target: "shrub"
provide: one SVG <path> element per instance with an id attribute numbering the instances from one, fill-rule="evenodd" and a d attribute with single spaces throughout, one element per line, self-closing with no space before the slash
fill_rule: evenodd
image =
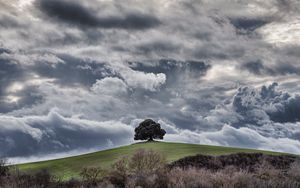
<path id="1" fill-rule="evenodd" d="M 34 181 L 36 185 L 43 187 L 47 187 L 49 186 L 52 181 L 53 183 L 54 177 L 51 176 L 48 170 L 44 169 L 40 171 L 35 174 L 33 178 L 34 178 Z"/>
<path id="2" fill-rule="evenodd" d="M 288 171 L 288 175 L 296 181 L 300 183 L 300 159 L 299 159 L 293 163 Z"/>
<path id="3" fill-rule="evenodd" d="M 121 187 L 134 187 L 138 186 L 147 187 L 156 187 L 156 183 L 159 182 L 163 185 L 164 180 L 162 180 L 163 175 L 161 173 L 164 169 L 166 162 L 165 157 L 160 153 L 152 150 L 148 150 L 140 149 L 135 152 L 131 157 L 124 157 L 122 158 L 112 165 L 112 170 L 110 173 L 110 181 L 114 184 Z"/>
<path id="4" fill-rule="evenodd" d="M 128 175 L 129 177 L 129 158 L 127 157 L 123 157 L 120 159 L 112 165 L 112 168 L 109 174 L 109 178 L 110 182 L 111 182 L 119 187 L 125 187 L 125 183 L 127 180 Z"/>
<path id="5" fill-rule="evenodd" d="M 206 188 L 210 188 L 213 186 L 212 185 L 208 176 L 207 175 L 204 170 L 198 170 L 194 168 L 185 169 L 177 168 L 173 168 L 168 175 L 168 187 L 181 188 L 187 188 L 185 187 L 195 188 L 199 187 Z"/>
<path id="6" fill-rule="evenodd" d="M 0 159 L 0 178 L 3 177 L 7 176 L 8 174 L 9 176 L 9 168 L 6 164 L 6 160 L 2 159 Z"/>
<path id="7" fill-rule="evenodd" d="M 156 151 L 152 150 L 148 150 L 140 149 L 135 152 L 131 158 L 129 164 L 129 168 L 132 173 L 139 174 L 145 174 L 152 173 L 161 168 L 166 164 L 166 160 L 164 156 L 160 153 Z"/>
<path id="8" fill-rule="evenodd" d="M 264 180 L 268 180 L 272 178 L 284 178 L 281 170 L 279 169 L 277 169 L 273 166 L 267 161 L 263 161 L 263 163 L 257 167 L 256 167 L 254 176 L 260 179 Z"/>
<path id="9" fill-rule="evenodd" d="M 99 180 L 104 177 L 105 172 L 102 168 L 98 167 L 97 168 L 95 167 L 88 167 L 90 168 L 85 168 L 81 171 L 80 176 L 81 176 L 84 183 L 89 186 L 94 185 L 96 185 Z"/>

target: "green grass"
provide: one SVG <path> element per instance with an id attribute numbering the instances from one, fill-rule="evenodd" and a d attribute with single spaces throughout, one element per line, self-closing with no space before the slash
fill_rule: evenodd
<path id="1" fill-rule="evenodd" d="M 83 155 L 59 159 L 40 162 L 30 163 L 17 165 L 21 171 L 34 172 L 42 169 L 46 169 L 55 175 L 68 179 L 72 177 L 77 177 L 82 168 L 87 167 L 95 167 L 100 166 L 103 168 L 107 169 L 119 158 L 123 156 L 129 156 L 135 152 L 138 149 L 142 148 L 147 149 L 151 149 L 159 151 L 163 153 L 166 157 L 168 162 L 171 162 L 184 157 L 198 154 L 213 155 L 219 155 L 243 152 L 251 153 L 252 152 L 260 152 L 268 154 L 272 154 L 276 155 L 281 153 L 272 152 L 268 151 L 263 151 L 250 149 L 234 148 L 228 147 L 214 146 L 191 144 L 180 143 L 158 142 L 149 142 L 145 143 L 140 143 L 107 150 L 92 153 Z"/>

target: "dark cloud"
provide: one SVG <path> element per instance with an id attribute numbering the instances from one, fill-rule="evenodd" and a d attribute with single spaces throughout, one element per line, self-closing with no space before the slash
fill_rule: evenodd
<path id="1" fill-rule="evenodd" d="M 5 48 L 1 48 L 0 46 L 0 54 L 6 53 L 7 54 L 11 53 L 11 51 Z"/>
<path id="2" fill-rule="evenodd" d="M 16 80 L 24 75 L 24 71 L 20 65 L 20 64 L 11 61 L 11 60 L 3 58 L 1 58 L 0 61 L 0 80 L 1 86 L 8 86 L 6 85 Z M 0 90 L 3 91 L 3 89 Z"/>
<path id="3" fill-rule="evenodd" d="M 231 19 L 230 20 L 231 24 L 235 26 L 238 29 L 246 30 L 251 31 L 253 31 L 258 28 L 263 26 L 268 23 L 268 21 L 260 19 L 256 19 L 240 18 L 233 18 Z"/>
<path id="4" fill-rule="evenodd" d="M 242 64 L 242 69 L 245 69 L 254 74 L 260 75 L 265 74 L 274 74 L 275 72 L 273 70 L 268 68 L 264 66 L 263 62 L 261 60 L 258 60 L 254 61 L 250 61 L 244 64 Z"/>
<path id="5" fill-rule="evenodd" d="M 129 62 L 129 66 L 134 70 L 149 73 L 153 73 L 157 74 L 162 73 L 166 75 L 166 83 L 160 88 L 160 92 L 156 93 L 147 93 L 136 91 L 133 93 L 134 97 L 145 100 L 143 96 L 157 99 L 164 103 L 169 103 L 173 98 L 174 93 L 176 93 L 184 95 L 184 93 L 189 91 L 190 88 L 187 88 L 187 85 L 205 76 L 207 72 L 211 67 L 211 65 L 201 61 L 197 61 L 189 60 L 183 61 L 171 59 L 162 59 L 155 61 L 149 61 Z M 191 117 L 183 117 L 181 113 L 173 112 L 171 118 L 169 111 L 174 111 L 172 108 L 167 111 L 161 113 L 166 113 L 165 116 L 169 116 L 170 120 L 174 120 L 178 126 L 193 126 L 196 124 L 191 122 Z M 209 101 L 209 100 L 205 102 L 201 101 L 195 102 L 199 99 L 189 98 L 184 99 L 185 105 L 192 109 L 202 110 L 205 111 L 209 110 L 212 106 Z M 195 97 L 199 97 L 197 93 Z M 209 108 L 201 108 L 205 106 Z M 200 83 L 198 80 L 198 84 Z"/>
<path id="6" fill-rule="evenodd" d="M 151 73 L 164 73 L 167 75 L 167 79 L 175 75 L 180 76 L 179 72 L 184 73 L 189 72 L 187 73 L 191 76 L 203 76 L 211 67 L 212 66 L 202 61 L 198 61 L 190 60 L 183 61 L 171 59 L 161 59 L 157 61 L 132 62 L 129 62 L 130 67 L 134 70 L 136 70 Z"/>
<path id="7" fill-rule="evenodd" d="M 127 143 L 133 135 L 133 129 L 129 126 L 116 121 L 98 122 L 70 118 L 66 118 L 54 111 L 51 111 L 47 116 L 19 118 L 7 117 L 2 117 L 0 121 L 0 148 L 1 146 L 0 156 L 10 157 L 21 156 L 30 156 L 34 154 L 35 156 L 67 151 L 78 150 L 101 149 L 108 147 L 112 147 L 112 145 L 119 145 Z"/>
<path id="8" fill-rule="evenodd" d="M 276 65 L 271 66 L 269 67 L 265 65 L 264 64 L 261 60 L 258 60 L 254 61 L 250 61 L 246 63 L 242 64 L 241 68 L 244 69 L 245 69 L 254 74 L 259 75 L 272 75 L 274 76 L 279 75 L 283 75 L 294 74 L 299 75 L 300 73 L 300 68 L 294 66 L 294 65 L 282 62 Z"/>
<path id="9" fill-rule="evenodd" d="M 291 64 L 288 64 L 283 62 L 280 64 L 275 66 L 275 72 L 278 74 L 285 75 L 289 74 L 293 74 L 300 75 L 300 68 L 295 66 Z"/>
<path id="10" fill-rule="evenodd" d="M 50 63 L 46 61 L 42 61 L 38 62 L 33 66 L 30 69 L 42 77 L 51 78 L 55 79 L 54 83 L 55 82 L 61 85 L 68 86 L 74 86 L 91 87 L 95 83 L 97 79 L 101 79 L 108 76 L 116 76 L 116 75 L 107 64 L 93 61 L 92 60 L 76 58 L 68 55 L 58 55 L 59 59 L 63 61 L 61 62 Z"/>
<path id="11" fill-rule="evenodd" d="M 19 64 L 12 62 L 9 59 L 3 58 L 0 57 L 0 113 L 2 113 L 10 111 L 12 109 L 16 108 L 16 105 L 10 104 L 6 102 L 6 97 L 7 95 L 6 90 L 9 85 L 15 81 L 18 80 L 24 76 L 24 74 L 23 70 L 20 66 Z"/>
<path id="12" fill-rule="evenodd" d="M 2 28 L 12 28 L 25 27 L 25 25 L 19 21 L 17 17 L 15 15 L 9 14 L 0 14 L 0 24 Z"/>
<path id="13" fill-rule="evenodd" d="M 95 27 L 111 29 L 115 28 L 120 29 L 146 29 L 154 27 L 160 25 L 160 21 L 156 17 L 145 14 L 137 13 L 130 13 L 123 16 L 112 16 L 102 17 L 98 16 L 96 11 L 90 9 L 76 2 L 69 1 L 51 0 L 40 0 L 37 4 L 41 11 L 45 13 L 49 16 L 57 19 L 64 22 L 80 26 Z"/>
<path id="14" fill-rule="evenodd" d="M 198 78 L 204 76 L 206 73 L 211 67 L 212 66 L 201 61 L 193 61 L 191 60 L 183 61 L 171 59 L 160 59 L 162 60 L 154 61 L 149 61 L 129 62 L 129 66 L 134 70 L 141 71 L 148 73 L 164 73 L 166 76 L 166 87 L 172 87 L 172 86 L 176 87 L 179 83 L 178 81 L 183 80 L 183 77 Z"/>
<path id="15" fill-rule="evenodd" d="M 283 49 L 282 50 L 286 56 L 294 57 L 299 58 L 300 58 L 300 46 L 298 45 L 290 45 L 288 46 Z M 278 53 L 281 51 L 276 51 L 276 53 Z"/>
<path id="16" fill-rule="evenodd" d="M 80 86 L 89 88 L 98 79 L 103 78 L 111 74 L 112 74 L 111 70 L 103 65 L 95 62 L 81 60 L 67 56 L 62 56 L 63 61 L 57 57 L 57 61 L 52 62 L 50 57 L 48 61 L 45 57 L 33 55 L 32 62 L 27 65 L 22 62 L 27 59 L 22 59 L 21 53 L 16 52 L 2 47 L 0 50 L 0 113 L 5 113 L 24 108 L 29 108 L 40 103 L 44 103 L 44 97 L 41 90 L 38 89 L 44 81 L 42 80 L 49 78 L 54 82 L 61 85 L 69 87 Z"/>
<path id="17" fill-rule="evenodd" d="M 197 80 L 199 85 L 202 83 L 198 80 L 207 74 L 206 73 L 212 66 L 202 61 L 197 61 L 189 60 L 183 61 L 171 59 L 163 59 L 155 61 L 149 61 L 129 62 L 129 66 L 134 70 L 149 73 L 156 73 L 154 74 L 162 73 L 166 75 L 166 83 L 160 88 L 159 92 L 142 92 L 136 89 L 132 94 L 133 98 L 139 101 L 139 105 L 136 112 L 139 117 L 149 116 L 153 118 L 160 117 L 164 117 L 175 124 L 179 127 L 188 127 L 192 129 L 199 128 L 199 123 L 196 116 L 204 113 L 214 108 L 213 102 L 209 99 L 211 96 L 207 97 L 207 101 L 200 101 L 199 98 L 206 94 L 204 93 L 191 94 L 193 89 L 187 86 Z M 144 111 L 142 106 L 148 106 L 148 110 Z M 157 103 L 152 103 L 152 99 L 157 100 Z M 183 104 L 185 110 L 179 111 L 181 110 Z M 168 106 L 169 103 L 175 106 Z M 178 109 L 173 109 L 176 105 Z M 180 96 L 176 96 L 177 93 Z"/>
<path id="18" fill-rule="evenodd" d="M 9 87 L 10 87 L 15 83 L 22 83 L 29 78 L 29 71 L 19 63 L 12 60 L 8 58 L 4 58 L 0 57 L 0 113 L 5 113 L 9 112 L 13 110 L 31 106 L 40 102 L 42 102 L 43 98 L 39 93 L 36 86 L 29 86 L 25 85 L 17 92 L 12 91 L 8 91 Z M 19 99 L 19 100 L 10 102 L 10 97 Z M 2 50 L 6 53 L 10 53 L 10 50 Z"/>
<path id="19" fill-rule="evenodd" d="M 268 86 L 263 86 L 258 90 L 251 87 L 240 87 L 234 96 L 231 103 L 225 107 L 230 110 L 237 115 L 233 115 L 234 118 L 230 118 L 224 123 L 228 123 L 236 127 L 240 127 L 244 126 L 248 124 L 258 126 L 262 126 L 269 123 L 294 123 L 299 121 L 300 117 L 299 113 L 300 107 L 300 95 L 292 95 L 287 92 L 279 91 L 276 89 L 278 85 L 276 82 Z"/>
<path id="20" fill-rule="evenodd" d="M 219 127 L 214 131 L 205 131 L 198 135 L 209 143 L 218 143 L 222 145 L 230 145 L 246 147 L 267 148 L 274 150 L 285 150 L 282 146 L 285 144 L 286 151 L 298 153 L 300 148 L 299 125 L 299 114 L 296 113 L 299 111 L 299 95 L 293 95 L 277 89 L 278 83 L 274 83 L 257 89 L 247 86 L 240 87 L 229 101 L 225 102 L 221 105 L 217 105 L 215 109 L 211 111 L 209 115 L 204 118 L 207 124 L 213 127 Z"/>
<path id="21" fill-rule="evenodd" d="M 285 14 L 299 13 L 300 8 L 299 7 L 299 1 L 295 0 L 276 0 L 275 3 L 275 4 L 278 8 L 280 12 L 287 13 Z"/>
<path id="22" fill-rule="evenodd" d="M 9 113 L 7 112 L 12 112 L 13 110 L 17 110 L 23 108 L 29 108 L 40 103 L 44 102 L 44 100 L 43 96 L 40 92 L 36 86 L 26 86 L 19 91 L 18 92 L 11 95 L 9 93 L 5 93 L 1 96 L 0 97 L 0 114 Z M 9 101 L 11 100 L 9 97 L 17 98 L 17 101 Z"/>
<path id="23" fill-rule="evenodd" d="M 210 43 L 205 43 L 202 45 L 196 48 L 193 53 L 194 56 L 199 59 L 217 59 L 221 60 L 230 59 L 236 59 L 240 58 L 244 56 L 246 52 L 244 47 L 240 46 L 240 44 L 236 43 L 231 44 L 231 43 L 225 44 L 221 43 L 215 43 L 215 44 L 208 42 Z"/>
<path id="24" fill-rule="evenodd" d="M 180 46 L 172 43 L 173 42 L 159 41 L 156 41 L 152 42 L 144 44 L 140 44 L 136 47 L 136 51 L 140 54 L 147 56 L 148 55 L 154 54 L 163 56 L 165 54 L 169 52 L 175 53 L 179 51 L 180 50 Z"/>
<path id="25" fill-rule="evenodd" d="M 266 111 L 270 117 L 271 120 L 275 122 L 286 123 L 292 123 L 299 122 L 300 120 L 300 116 L 299 112 L 300 108 L 300 96 L 298 95 L 290 95 L 289 93 L 285 92 L 277 91 L 276 88 L 277 84 L 273 84 L 268 87 L 264 86 L 263 86 L 261 90 L 261 95 L 263 99 L 267 100 L 269 104 L 274 108 L 270 110 L 266 110 Z"/>

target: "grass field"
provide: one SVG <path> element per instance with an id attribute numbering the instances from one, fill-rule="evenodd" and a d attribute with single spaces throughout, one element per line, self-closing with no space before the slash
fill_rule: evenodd
<path id="1" fill-rule="evenodd" d="M 92 167 L 100 166 L 103 168 L 108 168 L 119 158 L 123 156 L 130 156 L 136 150 L 142 148 L 147 149 L 151 149 L 159 151 L 163 153 L 166 157 L 168 162 L 172 162 L 173 161 L 184 157 L 198 154 L 215 155 L 219 155 L 235 153 L 240 152 L 260 152 L 270 154 L 281 154 L 275 152 L 255 150 L 249 149 L 235 148 L 215 146 L 201 145 L 180 143 L 158 142 L 148 142 L 144 143 L 140 143 L 107 150 L 92 153 L 83 155 L 59 159 L 40 162 L 30 163 L 17 165 L 21 171 L 34 172 L 43 169 L 47 169 L 52 173 L 58 176 L 63 177 L 63 179 L 68 179 L 72 177 L 77 177 L 82 168 L 94 166 Z"/>

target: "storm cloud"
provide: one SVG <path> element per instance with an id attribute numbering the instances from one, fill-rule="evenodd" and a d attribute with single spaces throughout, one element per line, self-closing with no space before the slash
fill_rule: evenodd
<path id="1" fill-rule="evenodd" d="M 268 23 L 268 22 L 264 20 L 254 19 L 245 19 L 240 18 L 236 19 L 232 19 L 230 20 L 233 25 L 238 29 L 247 30 L 254 30 Z"/>
<path id="2" fill-rule="evenodd" d="M 113 121 L 103 122 L 97 122 L 72 118 L 66 118 L 57 113 L 54 108 L 47 116 L 34 117 L 36 116 L 21 118 L 17 118 L 2 116 L 0 121 L 1 127 L 1 136 L 0 145 L 2 149 L 0 155 L 13 157 L 20 156 L 30 156 L 33 152 L 37 155 L 42 155 L 69 151 L 81 149 L 81 150 L 96 149 L 102 149 L 116 145 L 124 144 L 128 143 L 130 137 L 132 137 L 133 128 L 120 122 Z"/>
<path id="3" fill-rule="evenodd" d="M 74 154 L 132 143 L 132 131 L 139 122 L 146 118 L 151 118 L 159 122 L 167 132 L 166 140 L 173 141 L 255 148 L 299 153 L 300 91 L 299 81 L 300 69 L 299 63 L 300 45 L 299 1 L 295 0 L 238 1 L 230 0 L 209 1 L 181 0 L 120 1 L 40 0 L 8 1 L 0 0 L 0 138 L 1 156 L 28 159 L 35 156 L 44 157 L 70 153 Z"/>
<path id="4" fill-rule="evenodd" d="M 264 65 L 264 64 L 261 60 L 257 60 L 255 61 L 250 61 L 246 63 L 242 64 L 242 69 L 244 68 L 250 72 L 254 74 L 261 75 L 283 75 L 294 74 L 299 75 L 300 73 L 300 68 L 290 64 L 284 63 L 279 63 L 278 65 L 272 66 L 269 67 Z"/>
<path id="5" fill-rule="evenodd" d="M 97 16 L 97 11 L 88 8 L 78 2 L 74 1 L 70 1 L 64 0 L 63 1 L 57 0 L 40 0 L 37 4 L 41 11 L 45 13 L 50 17 L 57 19 L 63 22 L 81 26 L 107 28 L 107 29 L 111 28 L 122 29 L 145 29 L 153 27 L 160 25 L 160 21 L 156 17 L 149 15 L 138 13 L 129 13 L 125 15 L 118 16 L 112 15 L 114 16 L 109 16 L 103 17 Z"/>

